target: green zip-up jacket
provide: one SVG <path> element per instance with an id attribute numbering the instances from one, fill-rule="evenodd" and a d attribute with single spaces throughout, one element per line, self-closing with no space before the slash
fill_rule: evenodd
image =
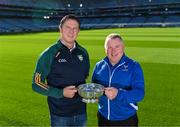
<path id="1" fill-rule="evenodd" d="M 60 50 L 64 50 L 66 49 L 64 45 L 59 41 L 58 42 L 46 49 L 40 56 L 37 62 L 35 70 L 33 77 L 32 86 L 33 90 L 43 95 L 44 95 L 56 98 L 62 98 L 63 96 L 63 87 L 59 87 L 55 86 L 52 84 L 48 84 L 48 80 L 47 82 L 48 77 L 51 72 L 52 64 L 55 58 L 61 56 Z M 87 73 L 83 75 L 87 75 L 86 77 L 88 76 L 89 72 L 90 65 L 89 64 L 89 58 L 88 54 L 86 50 L 76 43 L 76 48 L 75 48 L 78 52 L 82 52 L 84 56 L 85 53 L 87 63 L 86 67 L 87 69 Z M 68 85 L 72 85 L 74 84 L 70 84 Z M 84 78 L 83 80 L 85 80 Z"/>

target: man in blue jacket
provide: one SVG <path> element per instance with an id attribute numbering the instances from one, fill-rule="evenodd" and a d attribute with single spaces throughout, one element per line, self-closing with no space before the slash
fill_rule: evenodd
<path id="1" fill-rule="evenodd" d="M 94 70 L 92 78 L 92 82 L 102 84 L 105 88 L 105 90 L 104 95 L 99 98 L 98 115 L 97 113 L 98 119 L 98 125 L 101 126 L 138 126 L 138 121 L 137 112 L 138 108 L 137 103 L 141 101 L 144 97 L 145 92 L 144 89 L 144 79 L 143 72 L 139 63 L 127 57 L 124 52 L 124 47 L 125 47 L 122 39 L 120 35 L 116 34 L 111 34 L 106 37 L 105 44 L 106 57 L 102 60 L 97 63 Z"/>

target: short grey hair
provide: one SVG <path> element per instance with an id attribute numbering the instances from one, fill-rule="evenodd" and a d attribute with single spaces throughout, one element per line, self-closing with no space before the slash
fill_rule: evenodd
<path id="1" fill-rule="evenodd" d="M 119 38 L 122 43 L 123 41 L 123 40 L 121 36 L 117 33 L 112 33 L 108 35 L 105 40 L 105 44 L 104 45 L 105 49 L 107 49 L 107 44 L 110 39 L 114 39 Z"/>

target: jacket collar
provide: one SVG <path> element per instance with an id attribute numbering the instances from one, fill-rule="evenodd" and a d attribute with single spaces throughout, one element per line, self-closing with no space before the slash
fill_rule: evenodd
<path id="1" fill-rule="evenodd" d="M 113 66 L 115 67 L 125 62 L 125 59 L 128 57 L 124 54 L 126 53 L 124 53 L 118 63 Z M 112 64 L 110 62 L 108 57 L 107 56 L 104 58 L 104 62 L 105 60 L 108 64 L 108 65 L 112 66 Z"/>
<path id="2" fill-rule="evenodd" d="M 57 48 L 60 49 L 62 47 L 71 51 L 75 49 L 75 48 L 80 46 L 78 44 L 75 40 L 75 43 L 72 49 L 68 49 L 61 40 L 58 40 L 57 43 Z"/>

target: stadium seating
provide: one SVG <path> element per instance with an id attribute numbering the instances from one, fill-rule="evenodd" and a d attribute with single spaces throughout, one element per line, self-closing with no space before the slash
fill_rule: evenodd
<path id="1" fill-rule="evenodd" d="M 100 2 L 96 0 L 87 1 L 75 0 L 48 0 L 44 1 L 40 0 L 0 0 L 0 33 L 26 32 L 42 31 L 57 30 L 59 24 L 59 20 L 65 15 L 70 13 L 75 14 L 80 18 L 82 24 L 81 26 L 83 29 L 96 28 L 123 27 L 153 27 L 180 26 L 180 1 L 178 0 L 117 0 L 110 0 L 112 1 L 102 0 Z"/>

